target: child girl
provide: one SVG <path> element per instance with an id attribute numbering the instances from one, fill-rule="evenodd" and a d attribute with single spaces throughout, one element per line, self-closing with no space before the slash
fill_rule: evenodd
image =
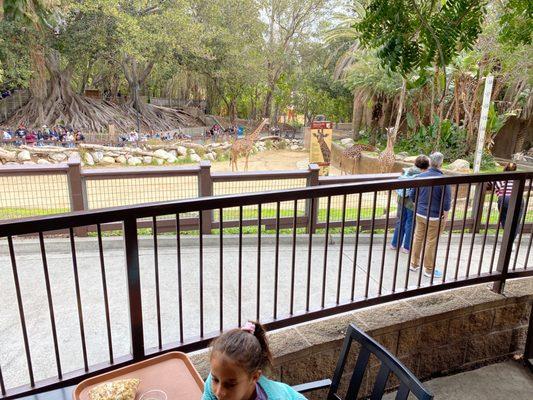
<path id="1" fill-rule="evenodd" d="M 267 379 L 263 374 L 266 368 L 270 367 L 271 361 L 271 355 L 266 337 L 266 332 L 262 325 L 258 323 L 248 322 L 243 328 L 230 330 L 213 341 L 210 357 L 211 371 L 206 381 L 202 400 L 305 400 L 305 397 L 297 392 L 288 385 Z"/>

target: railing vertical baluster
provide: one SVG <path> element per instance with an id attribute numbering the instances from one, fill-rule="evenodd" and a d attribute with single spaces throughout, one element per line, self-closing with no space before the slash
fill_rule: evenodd
<path id="1" fill-rule="evenodd" d="M 439 218 L 437 235 L 435 247 L 435 253 L 433 261 L 433 264 L 434 268 L 433 268 L 430 280 L 430 285 L 433 285 L 435 271 L 437 267 L 437 260 L 438 248 L 440 239 L 441 229 L 444 230 L 442 226 L 443 218 L 443 212 L 444 198 L 446 189 L 446 185 L 442 186 L 440 203 L 439 206 Z"/>
<path id="2" fill-rule="evenodd" d="M 451 243 L 453 229 L 455 220 L 455 216 L 457 200 L 459 188 L 458 184 L 455 185 L 455 190 L 453 202 L 451 219 L 450 223 L 448 240 L 445 259 L 443 273 L 443 284 L 446 280 L 446 275 L 447 275 L 449 255 Z"/>
<path id="3" fill-rule="evenodd" d="M 274 320 L 278 319 L 277 318 L 277 309 L 278 297 L 279 263 L 279 247 L 280 225 L 280 202 L 277 202 L 276 215 L 276 226 L 275 249 L 275 261 L 274 284 Z"/>
<path id="4" fill-rule="evenodd" d="M 466 199 L 462 224 L 461 234 L 459 243 L 457 259 L 454 280 L 458 279 L 459 268 L 463 242 L 465 229 L 466 227 L 466 222 L 468 211 L 470 197 L 471 187 L 471 183 L 469 183 L 468 186 Z"/>
<path id="5" fill-rule="evenodd" d="M 158 241 L 157 237 L 158 233 L 157 226 L 157 220 L 154 215 L 152 218 L 152 232 L 153 236 L 154 258 L 155 287 L 156 291 L 156 305 L 157 323 L 158 343 L 158 347 L 161 351 L 162 347 L 162 335 L 161 318 L 160 295 L 160 287 L 159 266 L 158 245 Z"/>
<path id="6" fill-rule="evenodd" d="M 70 228 L 69 231 L 73 268 L 75 284 L 75 288 L 77 303 L 78 318 L 79 322 L 81 339 L 82 351 L 85 371 L 87 372 L 89 369 L 87 357 L 86 343 L 84 327 L 83 312 L 81 298 L 81 293 L 80 289 L 79 280 L 77 260 L 75 246 L 74 236 L 74 232 L 73 228 Z"/>
<path id="7" fill-rule="evenodd" d="M 100 224 L 97 224 L 97 230 L 98 244 L 100 265 L 102 281 L 102 285 L 104 298 L 104 302 L 106 323 L 107 337 L 108 341 L 109 355 L 110 364 L 114 363 L 113 349 L 110 317 L 109 306 L 109 301 L 107 287 L 107 282 L 105 266 L 104 257 L 101 226 Z"/>
<path id="8" fill-rule="evenodd" d="M 292 252 L 291 273 L 290 296 L 290 315 L 293 315 L 294 311 L 294 296 L 295 274 L 296 252 L 297 223 L 298 201 L 299 200 L 295 200 L 294 203 L 293 215 L 292 238 Z"/>
<path id="9" fill-rule="evenodd" d="M 144 357 L 144 338 L 142 308 L 142 301 L 140 277 L 138 240 L 137 231 L 137 221 L 135 217 L 131 217 L 123 220 L 124 232 L 125 253 L 127 272 L 127 277 L 129 301 L 130 321 L 133 359 L 137 360 Z"/>
<path id="10" fill-rule="evenodd" d="M 525 255 L 524 269 L 527 269 L 528 267 L 528 262 L 532 246 L 533 242 L 533 228 L 530 234 L 530 237 L 529 244 L 528 244 L 526 256 Z"/>
<path id="11" fill-rule="evenodd" d="M 242 324 L 242 252 L 243 230 L 243 208 L 242 204 L 239 208 L 239 224 L 238 255 L 238 325 L 241 326 Z"/>
<path id="12" fill-rule="evenodd" d="M 203 261 L 203 214 L 200 210 L 199 215 L 199 294 L 200 300 L 199 298 L 200 304 L 200 337 L 204 338 L 204 309 L 203 305 L 204 301 L 203 286 L 203 268 L 204 270 Z"/>
<path id="13" fill-rule="evenodd" d="M 526 199 L 522 221 L 517 247 L 513 264 L 513 272 L 516 268 L 516 266 L 519 253 L 524 229 L 526 222 L 526 217 L 532 190 L 533 178 L 529 180 L 529 185 L 528 194 Z M 527 269 L 527 261 L 524 265 Z M 533 234 L 533 229 L 532 232 Z"/>
<path id="14" fill-rule="evenodd" d="M 223 241 L 223 209 L 219 207 L 219 281 L 220 285 L 219 300 L 219 316 L 220 326 L 219 328 L 222 333 L 223 330 L 223 317 L 224 295 L 224 273 L 223 268 L 224 270 Z"/>
<path id="15" fill-rule="evenodd" d="M 414 236 L 417 211 L 418 207 L 419 190 L 418 186 L 416 189 L 415 187 L 415 193 L 414 206 L 412 220 L 412 228 L 410 238 L 410 243 L 413 244 L 413 240 Z M 413 247 L 412 244 L 408 255 L 408 257 L 406 271 L 405 287 L 404 288 L 406 291 L 408 288 L 409 279 L 410 273 L 410 268 L 412 256 L 412 251 Z"/>
<path id="16" fill-rule="evenodd" d="M 484 184 L 477 185 L 476 193 L 480 193 L 475 196 L 474 199 L 473 212 L 472 217 L 473 217 L 471 233 L 471 240 L 466 272 L 466 277 L 469 277 L 472 257 L 475 244 L 475 235 L 479 232 L 483 210 L 483 205 L 485 198 L 484 190 L 485 186 Z"/>
<path id="17" fill-rule="evenodd" d="M 395 253 L 395 257 L 393 277 L 392 288 L 392 293 L 395 293 L 396 289 L 396 283 L 397 277 L 399 256 L 400 252 L 400 248 L 402 247 L 403 237 L 404 232 L 403 229 L 403 219 L 405 203 L 406 190 L 404 187 L 402 190 L 401 203 L 397 202 L 399 218 L 398 240 Z"/>
<path id="18" fill-rule="evenodd" d="M 356 274 L 357 266 L 357 258 L 359 238 L 360 226 L 361 209 L 362 201 L 362 193 L 359 193 L 358 200 L 358 206 L 356 226 L 355 239 L 354 249 L 353 266 L 352 280 L 351 295 L 351 301 L 354 301 L 355 295 Z"/>
<path id="19" fill-rule="evenodd" d="M 525 178 L 520 178 L 513 181 L 513 186 L 509 203 L 503 237 L 497 265 L 497 271 L 500 272 L 501 276 L 499 281 L 494 282 L 493 290 L 498 293 L 502 293 L 504 289 L 511 255 L 512 251 L 512 247 L 520 218 L 520 212 L 523 199 L 523 194 L 525 186 Z"/>
<path id="20" fill-rule="evenodd" d="M 427 240 L 430 222 L 430 215 L 433 197 L 433 191 L 434 187 L 431 185 L 429 193 L 429 201 L 428 205 L 427 214 L 425 218 L 426 219 L 426 223 L 423 242 L 422 246 L 422 250 L 420 258 L 420 267 L 417 286 L 420 287 L 421 283 L 422 275 L 425 267 L 424 263 L 424 259 L 426 250 Z M 414 215 L 416 221 L 416 214 L 415 216 Z M 415 228 L 416 230 L 416 225 Z"/>
<path id="21" fill-rule="evenodd" d="M 496 232 L 493 246 L 491 260 L 490 267 L 490 271 L 491 275 L 493 271 L 493 266 L 495 258 L 496 250 L 498 242 L 500 228 L 501 224 L 502 214 L 501 210 L 500 210 L 497 222 Z M 505 197 L 506 192 L 507 194 L 508 181 L 505 181 L 504 190 L 504 199 Z M 503 209 L 503 204 L 502 207 Z"/>
<path id="22" fill-rule="evenodd" d="M 311 270 L 312 260 L 312 249 L 313 235 L 314 229 L 312 225 L 312 221 L 310 219 L 308 233 L 309 237 L 308 253 L 307 268 L 307 276 L 306 299 L 306 311 L 309 311 L 310 299 Z M 309 215 L 314 215 L 314 210 L 317 203 L 314 198 L 310 203 Z"/>
<path id="23" fill-rule="evenodd" d="M 368 299 L 371 270 L 372 255 L 374 235 L 375 219 L 376 208 L 377 200 L 377 191 L 374 191 L 372 211 L 371 227 L 370 232 L 370 243 L 368 257 L 368 261 L 367 274 L 365 288 L 365 293 L 364 297 Z"/>
<path id="24" fill-rule="evenodd" d="M 342 211 L 341 224 L 341 237 L 339 253 L 339 265 L 338 270 L 337 285 L 336 304 L 338 305 L 340 301 L 341 280 L 342 278 L 342 267 L 344 243 L 345 231 L 346 208 L 347 202 L 347 196 L 348 195 L 344 194 L 343 199 Z"/>
<path id="25" fill-rule="evenodd" d="M 44 242 L 43 233 L 39 231 L 39 238 L 41 255 L 43 266 L 43 271 L 45 279 L 45 283 L 47 292 L 47 297 L 51 324 L 55 355 L 57 371 L 58 375 L 58 379 L 62 380 L 62 371 L 58 343 L 57 333 L 56 329 L 55 318 L 51 288 L 49 276 L 48 267 Z"/>
<path id="26" fill-rule="evenodd" d="M 382 260 L 380 269 L 379 282 L 378 295 L 382 294 L 383 279 L 385 263 L 386 253 L 387 239 L 387 235 L 389 227 L 389 220 L 391 197 L 391 191 L 389 189 L 387 199 L 387 208 L 386 221 L 384 235 L 382 253 Z"/>
<path id="27" fill-rule="evenodd" d="M 257 245 L 257 282 L 256 315 L 256 320 L 260 322 L 260 310 L 261 288 L 261 241 L 262 219 L 262 205 L 261 202 L 258 206 L 258 223 L 257 228 L 258 226 Z"/>
<path id="28" fill-rule="evenodd" d="M 183 310 L 183 304 L 182 281 L 182 274 L 181 251 L 181 233 L 180 218 L 179 213 L 176 216 L 176 235 L 177 257 L 177 263 L 178 285 L 178 290 L 179 324 L 180 342 L 183 343 L 184 341 Z"/>
<path id="29" fill-rule="evenodd" d="M 4 395 L 6 394 L 6 390 L 4 380 L 3 378 L 1 366 L 0 367 L 0 392 L 3 396 Z"/>
<path id="30" fill-rule="evenodd" d="M 487 237 L 488 231 L 490 224 L 490 220 L 492 208 L 493 198 L 494 200 L 495 185 L 492 185 L 491 193 L 490 197 L 485 226 L 480 257 L 478 268 L 478 274 L 476 275 L 480 276 L 481 274 L 482 265 L 484 256 L 484 252 L 486 244 Z"/>
<path id="31" fill-rule="evenodd" d="M 31 387 L 35 387 L 35 382 L 34 378 L 31 354 L 28 337 L 23 303 L 21 293 L 19 280 L 14 249 L 12 237 L 8 235 L 8 244 L 11 262 L 14 281 L 16 292 L 19 315 L 20 318 L 24 344 L 26 358 Z M 5 393 L 4 384 L 2 379 L 0 382 L 2 385 L 2 391 L 4 395 Z"/>
<path id="32" fill-rule="evenodd" d="M 328 196 L 327 200 L 326 221 L 326 227 L 324 241 L 324 250 L 323 259 L 324 257 L 323 268 L 321 302 L 321 307 L 324 308 L 325 304 L 325 293 L 326 289 L 327 271 L 327 266 L 328 246 L 328 242 L 330 223 L 331 196 Z"/>

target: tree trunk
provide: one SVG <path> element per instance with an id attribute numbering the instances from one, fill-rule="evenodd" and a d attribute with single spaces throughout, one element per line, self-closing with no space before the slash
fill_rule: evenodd
<path id="1" fill-rule="evenodd" d="M 354 141 L 358 140 L 360 136 L 359 133 L 361 126 L 361 122 L 363 114 L 363 105 L 360 103 L 364 93 L 355 91 L 354 94 L 353 102 L 352 125 L 352 132 L 353 132 L 352 136 Z"/>
<path id="2" fill-rule="evenodd" d="M 406 91 L 406 80 L 403 76 L 402 79 L 402 85 L 400 97 L 397 114 L 394 128 L 394 132 L 392 136 L 393 145 L 396 141 L 396 139 L 400 125 L 401 118 L 403 114 L 403 108 L 405 99 Z"/>

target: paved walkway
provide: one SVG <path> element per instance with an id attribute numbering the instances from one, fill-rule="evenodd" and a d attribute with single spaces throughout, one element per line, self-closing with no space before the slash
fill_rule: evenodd
<path id="1" fill-rule="evenodd" d="M 519 362 L 511 361 L 491 365 L 474 370 L 449 376 L 434 379 L 424 383 L 425 387 L 433 392 L 435 400 L 530 400 L 533 396 L 533 374 L 524 367 Z M 386 400 L 390 400 L 394 399 L 395 393 L 390 393 L 383 398 Z M 415 398 L 411 395 L 409 399 Z"/>
<path id="2" fill-rule="evenodd" d="M 383 245 L 380 237 L 375 238 L 373 250 L 369 252 L 369 237 L 362 234 L 355 258 L 353 238 L 347 238 L 341 255 L 339 237 L 330 238 L 327 254 L 325 304 L 332 306 L 336 300 L 340 260 L 342 264 L 340 291 L 340 302 L 349 301 L 355 270 L 355 297 L 363 297 L 368 283 L 369 296 L 376 296 L 382 279 L 382 294 L 392 290 L 396 252 L 387 248 L 381 274 Z M 17 240 L 14 244 L 36 381 L 54 375 L 56 371 L 49 312 L 41 258 L 37 240 Z M 69 239 L 45 239 L 61 360 L 64 372 L 82 368 L 83 363 L 72 262 Z M 100 264 L 96 238 L 75 239 L 89 366 L 109 359 Z M 25 356 L 11 266 L 5 241 L 0 241 L 0 364 L 7 387 L 17 386 L 28 381 Z M 104 253 L 109 299 L 114 357 L 129 354 L 130 348 L 127 285 L 122 238 L 104 238 Z M 162 333 L 163 344 L 179 341 L 179 321 L 176 238 L 171 236 L 159 236 L 159 263 Z M 199 252 L 197 238 L 183 237 L 182 250 L 183 314 L 185 339 L 199 336 L 200 319 L 199 290 Z M 151 237 L 140 237 L 140 261 L 145 344 L 148 348 L 157 346 L 157 322 L 153 243 Z M 206 238 L 204 250 L 204 333 L 216 332 L 220 327 L 219 276 L 220 268 L 218 238 Z M 224 242 L 223 329 L 236 326 L 238 321 L 238 250 L 236 237 L 227 237 Z M 256 318 L 257 266 L 258 257 L 255 238 L 245 237 L 243 251 L 242 318 Z M 275 248 L 273 237 L 265 236 L 261 251 L 260 317 L 262 321 L 272 319 L 274 310 Z M 292 271 L 292 238 L 282 236 L 279 251 L 278 294 L 277 307 L 278 317 L 287 316 L 290 310 L 290 287 Z M 296 244 L 294 279 L 294 312 L 305 310 L 308 268 L 308 237 L 301 235 Z M 324 238 L 317 235 L 314 240 L 311 254 L 310 309 L 321 308 L 324 267 Z M 489 271 L 492 257 L 493 238 L 489 238 L 481 261 L 481 237 L 475 241 L 472 253 L 471 274 Z M 407 271 L 407 255 L 400 253 L 397 271 L 396 289 L 404 288 L 407 275 L 410 287 L 418 282 L 419 274 Z M 466 234 L 459 263 L 458 277 L 465 276 L 470 250 L 470 237 Z M 454 239 L 450 248 L 448 278 L 453 279 L 459 249 L 458 240 Z M 517 267 L 522 269 L 526 250 L 522 249 L 519 254 Z M 445 244 L 439 250 L 439 264 L 444 262 Z M 429 285 L 429 279 L 422 276 L 421 285 Z M 499 256 L 497 247 L 494 260 Z"/>

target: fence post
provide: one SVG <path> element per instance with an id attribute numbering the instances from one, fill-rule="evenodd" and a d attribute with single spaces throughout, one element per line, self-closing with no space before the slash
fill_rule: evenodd
<path id="1" fill-rule="evenodd" d="M 132 353 L 134 361 L 144 358 L 143 316 L 142 318 L 142 304 L 140 278 L 139 265 L 138 239 L 137 234 L 137 221 L 135 217 L 131 217 L 123 221 L 125 253 L 127 275 L 128 295 L 128 299 L 130 315 L 130 324 L 132 347 Z"/>
<path id="2" fill-rule="evenodd" d="M 213 196 L 213 183 L 211 175 L 211 165 L 210 161 L 206 160 L 202 160 L 199 164 L 200 170 L 198 176 L 198 193 L 200 197 L 209 196 Z M 206 211 L 201 211 L 203 224 L 202 225 L 202 232 L 205 234 L 211 234 L 212 230 L 213 214 L 213 210 L 204 210 Z"/>
<path id="3" fill-rule="evenodd" d="M 305 212 L 308 219 L 308 223 L 307 228 L 310 232 L 315 233 L 318 220 L 318 199 L 306 199 L 306 210 Z M 309 174 L 307 178 L 307 187 L 315 186 L 319 186 L 319 177 L 320 167 L 314 163 L 310 163 L 309 166 Z M 311 216 L 311 207 L 313 211 Z M 310 205 L 313 204 L 313 207 Z"/>
<path id="4" fill-rule="evenodd" d="M 513 181 L 513 185 L 512 192 L 510 197 L 506 220 L 496 270 L 502 274 L 499 281 L 494 282 L 492 291 L 499 293 L 502 293 L 504 289 L 506 279 L 514 241 L 520 220 L 520 212 L 523 200 L 523 194 L 525 186 L 525 178 L 520 178 Z"/>
<path id="5" fill-rule="evenodd" d="M 69 192 L 71 211 L 81 211 L 85 210 L 84 193 L 81 175 L 81 161 L 78 153 L 73 153 L 69 158 L 67 162 L 68 168 L 67 176 Z M 87 236 L 88 228 L 87 226 L 75 228 L 75 234 L 78 236 Z"/>
<path id="6" fill-rule="evenodd" d="M 476 184 L 475 192 L 473 200 L 472 219 L 472 224 L 471 233 L 479 233 L 481 225 L 481 221 L 483 212 L 485 196 L 486 196 L 487 184 L 485 181 L 480 183 Z"/>

